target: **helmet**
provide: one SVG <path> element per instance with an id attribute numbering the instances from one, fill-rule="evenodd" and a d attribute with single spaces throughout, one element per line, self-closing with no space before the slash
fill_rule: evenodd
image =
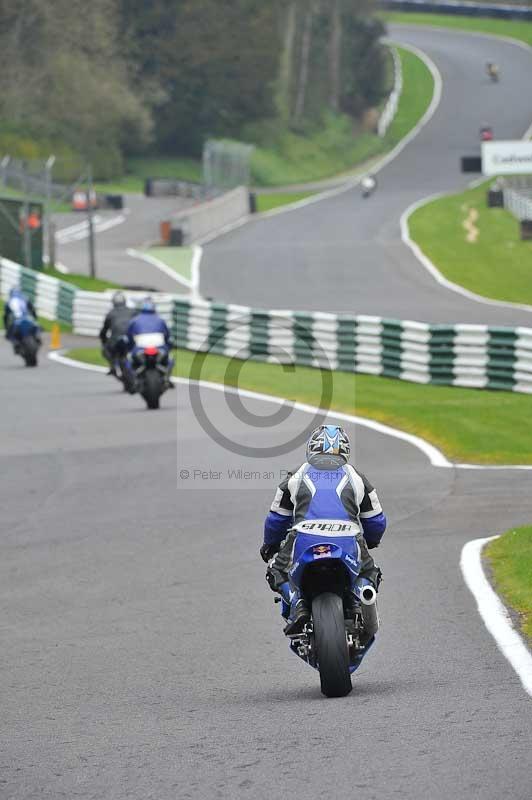
<path id="1" fill-rule="evenodd" d="M 154 313 L 156 310 L 155 304 L 149 295 L 142 300 L 141 305 L 141 311 L 147 313 Z"/>
<path id="2" fill-rule="evenodd" d="M 126 305 L 126 300 L 125 296 L 122 291 L 118 291 L 113 294 L 112 301 L 114 307 L 122 306 Z"/>
<path id="3" fill-rule="evenodd" d="M 307 443 L 306 455 L 308 460 L 313 455 L 318 454 L 339 455 L 344 457 L 347 462 L 350 454 L 350 441 L 345 431 L 342 427 L 331 425 L 321 425 L 313 431 Z"/>
<path id="4" fill-rule="evenodd" d="M 17 287 L 12 287 L 9 292 L 9 299 L 11 299 L 15 297 L 22 297 L 23 295 L 22 291 Z"/>

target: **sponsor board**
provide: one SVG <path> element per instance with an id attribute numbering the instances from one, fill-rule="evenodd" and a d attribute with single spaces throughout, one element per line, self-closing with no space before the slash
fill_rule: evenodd
<path id="1" fill-rule="evenodd" d="M 519 174 L 532 174 L 532 141 L 520 141 L 491 141 L 482 143 L 482 173 L 487 176 Z"/>

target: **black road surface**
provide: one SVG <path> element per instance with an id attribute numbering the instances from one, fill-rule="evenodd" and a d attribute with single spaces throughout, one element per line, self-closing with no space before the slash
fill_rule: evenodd
<path id="1" fill-rule="evenodd" d="M 377 194 L 363 201 L 358 188 L 289 213 L 254 221 L 206 246 L 201 265 L 201 293 L 219 300 L 264 308 L 279 308 L 367 314 L 402 319 L 449 323 L 460 322 L 530 325 L 531 313 L 476 303 L 439 286 L 400 239 L 399 218 L 411 204 L 436 192 L 460 190 L 472 177 L 460 174 L 460 156 L 480 154 L 479 127 L 486 122 L 494 127 L 496 138 L 520 138 L 532 122 L 532 107 L 529 101 L 532 75 L 532 51 L 503 41 L 451 32 L 390 25 L 390 33 L 396 41 L 412 44 L 426 52 L 438 66 L 443 79 L 443 98 L 433 118 L 400 155 L 379 173 Z M 501 64 L 501 83 L 494 86 L 484 72 L 488 59 Z"/>
<path id="2" fill-rule="evenodd" d="M 351 429 L 357 462 L 376 483 L 389 518 L 389 533 L 378 555 L 386 577 L 380 593 L 382 627 L 377 643 L 356 676 L 350 697 L 328 701 L 320 695 L 318 674 L 289 653 L 258 555 L 260 528 L 281 468 L 292 467 L 302 458 L 302 450 L 263 462 L 226 453 L 206 437 L 194 418 L 185 386 L 164 397 L 161 412 L 145 412 L 139 398 L 122 395 L 114 380 L 44 361 L 36 371 L 23 368 L 3 344 L 0 359 L 3 390 L 0 401 L 2 542 L 0 656 L 2 694 L 0 780 L 1 800 L 76 798 L 173 800 L 177 798 L 267 798 L 285 796 L 420 800 L 530 798 L 532 716 L 530 701 L 484 627 L 458 569 L 461 548 L 468 539 L 491 534 L 532 519 L 530 473 L 460 471 L 432 468 L 424 455 L 412 446 L 365 429 Z M 209 418 L 238 443 L 258 447 L 299 434 L 310 419 L 296 412 L 273 433 L 241 424 L 228 412 L 220 394 L 209 389 L 202 395 Z M 273 470 L 275 478 L 230 478 L 226 469 Z M 273 413 L 272 405 L 246 400 L 247 409 L 260 415 Z M 175 478 L 185 468 L 192 476 L 187 479 Z M 193 478 L 195 469 L 215 472 Z"/>

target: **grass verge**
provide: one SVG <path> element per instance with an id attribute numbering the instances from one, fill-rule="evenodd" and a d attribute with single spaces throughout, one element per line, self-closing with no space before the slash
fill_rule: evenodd
<path id="1" fill-rule="evenodd" d="M 257 194 L 257 212 L 264 212 L 288 204 L 297 202 L 306 198 L 312 196 L 313 192 L 290 192 L 286 193 Z"/>
<path id="2" fill-rule="evenodd" d="M 318 180 L 352 169 L 361 164 L 390 150 L 415 126 L 430 104 L 434 86 L 432 77 L 428 69 L 418 57 L 403 48 L 398 48 L 402 64 L 404 85 L 397 114 L 385 137 L 381 138 L 375 133 L 358 131 L 354 133 L 352 120 L 345 116 L 327 115 L 323 127 L 304 136 L 289 130 L 279 131 L 278 122 L 264 123 L 250 128 L 250 139 L 259 143 L 253 154 L 251 163 L 252 179 L 255 184 L 265 186 L 287 185 Z"/>
<path id="3" fill-rule="evenodd" d="M 519 240 L 519 222 L 505 208 L 487 208 L 486 197 L 488 182 L 480 186 L 458 194 L 437 199 L 416 210 L 409 219 L 410 236 L 448 279 L 486 297 L 506 301 L 532 304 L 532 283 L 530 279 L 532 267 L 532 242 Z M 468 242 L 464 222 L 469 219 L 474 239 Z"/>
<path id="4" fill-rule="evenodd" d="M 192 369 L 196 354 L 185 350 L 177 350 L 175 375 L 197 378 L 296 400 L 313 405 L 322 406 L 322 378 L 329 376 L 332 382 L 331 409 L 371 418 L 423 437 L 438 447 L 453 461 L 489 464 L 532 464 L 532 430 L 530 426 L 516 425 L 516 420 L 531 418 L 532 397 L 513 393 L 414 384 L 386 378 L 338 372 L 332 373 L 305 367 L 285 367 L 252 361 L 241 361 L 211 354 L 199 354 L 195 366 L 201 365 L 201 370 Z M 104 364 L 97 349 L 83 348 L 70 350 L 70 356 L 81 361 Z"/>
<path id="5" fill-rule="evenodd" d="M 186 279 L 191 280 L 191 266 L 194 251 L 192 247 L 174 247 L 154 246 L 145 251 L 148 255 L 159 260 Z"/>
<path id="6" fill-rule="evenodd" d="M 93 278 L 89 276 L 72 273 L 63 273 L 51 267 L 45 267 L 42 272 L 51 277 L 56 278 L 64 282 L 72 284 L 82 290 L 99 292 L 109 289 L 116 289 L 120 288 L 119 284 L 114 283 L 103 279 Z"/>
<path id="7" fill-rule="evenodd" d="M 489 543 L 484 552 L 492 573 L 495 588 L 507 605 L 519 613 L 522 630 L 532 645 L 532 526 L 526 526 L 507 531 L 499 538 Z"/>
<path id="8" fill-rule="evenodd" d="M 387 12 L 380 15 L 386 22 L 441 27 L 472 32 L 477 32 L 514 38 L 522 41 L 532 47 L 532 23 L 519 21 L 503 20 L 475 17 L 465 17 L 441 14 L 400 12 Z"/>

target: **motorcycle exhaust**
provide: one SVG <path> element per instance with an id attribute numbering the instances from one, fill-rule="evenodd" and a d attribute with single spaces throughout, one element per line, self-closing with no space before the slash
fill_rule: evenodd
<path id="1" fill-rule="evenodd" d="M 371 636 L 375 635 L 379 628 L 379 620 L 376 602 L 377 594 L 373 586 L 367 585 L 363 587 L 360 593 L 361 610 L 365 631 Z"/>

